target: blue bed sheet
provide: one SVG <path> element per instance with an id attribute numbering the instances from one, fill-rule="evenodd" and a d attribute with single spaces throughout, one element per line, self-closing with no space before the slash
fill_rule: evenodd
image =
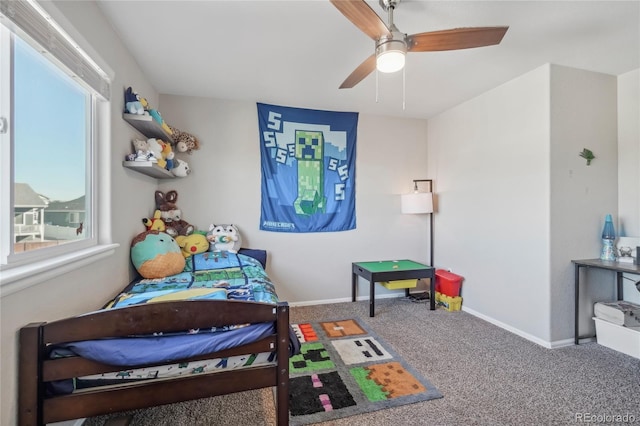
<path id="1" fill-rule="evenodd" d="M 132 366 L 155 363 L 167 363 L 183 358 L 204 355 L 253 342 L 275 333 L 274 323 L 257 323 L 249 326 L 236 329 L 205 334 L 192 334 L 146 337 L 138 337 L 107 339 L 76 342 L 65 345 L 65 349 L 85 358 L 115 366 Z"/>

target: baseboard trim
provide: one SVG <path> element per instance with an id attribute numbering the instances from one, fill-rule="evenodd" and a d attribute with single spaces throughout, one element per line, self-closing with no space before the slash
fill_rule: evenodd
<path id="1" fill-rule="evenodd" d="M 554 343 L 544 340 L 495 319 L 486 315 L 464 306 L 462 306 L 462 310 L 472 315 L 482 319 L 490 323 L 535 343 L 546 348 L 551 349 L 554 347 Z"/>
<path id="2" fill-rule="evenodd" d="M 289 306 L 293 307 L 300 306 L 307 306 L 327 304 L 338 303 L 351 302 L 352 300 L 351 296 L 346 298 L 329 299 L 309 301 L 295 302 L 289 302 Z M 376 295 L 376 300 L 382 299 L 395 298 L 405 297 L 404 291 L 403 293 L 399 293 Z M 370 296 L 366 295 L 367 296 L 360 296 L 356 297 L 356 301 L 368 301 Z"/>
<path id="3" fill-rule="evenodd" d="M 550 346 L 552 349 L 570 346 L 576 345 L 573 338 L 568 338 L 570 339 L 566 339 L 554 341 L 550 342 Z"/>
<path id="4" fill-rule="evenodd" d="M 82 426 L 85 422 L 87 420 L 86 418 L 82 418 L 82 419 L 71 420 L 59 422 L 51 423 L 47 425 L 49 426 Z"/>

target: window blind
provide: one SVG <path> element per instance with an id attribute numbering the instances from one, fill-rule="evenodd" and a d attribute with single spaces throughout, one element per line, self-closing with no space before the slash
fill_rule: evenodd
<path id="1" fill-rule="evenodd" d="M 23 0 L 0 0 L 0 22 L 11 30 L 23 37 L 27 36 L 31 41 L 37 44 L 36 48 L 42 53 L 54 59 L 67 70 L 70 76 L 82 82 L 106 100 L 110 100 L 111 84 L 108 76 L 72 39 L 59 25 L 54 22 L 42 8 L 33 1 Z"/>

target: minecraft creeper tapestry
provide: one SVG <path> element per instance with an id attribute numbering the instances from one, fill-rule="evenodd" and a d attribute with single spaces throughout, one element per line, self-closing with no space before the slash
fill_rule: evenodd
<path id="1" fill-rule="evenodd" d="M 298 171 L 298 195 L 294 203 L 295 212 L 299 215 L 310 215 L 319 212 L 324 212 L 326 200 L 324 192 L 324 162 L 323 158 L 324 154 L 324 140 L 323 133 L 319 131 L 310 131 L 296 130 L 295 137 L 295 157 L 297 161 Z"/>
<path id="2" fill-rule="evenodd" d="M 265 231 L 297 233 L 318 232 L 336 232 L 356 229 L 355 198 L 355 168 L 358 113 L 314 110 L 257 103 L 260 141 L 261 189 L 260 229 Z"/>

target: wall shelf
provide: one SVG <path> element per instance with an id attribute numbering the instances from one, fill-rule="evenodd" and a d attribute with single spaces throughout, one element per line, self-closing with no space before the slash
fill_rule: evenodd
<path id="1" fill-rule="evenodd" d="M 159 166 L 155 163 L 148 161 L 123 161 L 123 167 L 131 169 L 143 174 L 159 179 L 172 179 L 177 177 L 171 173 L 171 172 Z"/>
<path id="2" fill-rule="evenodd" d="M 158 122 L 153 119 L 150 115 L 140 115 L 123 113 L 123 119 L 129 123 L 133 127 L 148 138 L 154 138 L 169 142 L 174 145 L 173 137 L 167 133 Z"/>

